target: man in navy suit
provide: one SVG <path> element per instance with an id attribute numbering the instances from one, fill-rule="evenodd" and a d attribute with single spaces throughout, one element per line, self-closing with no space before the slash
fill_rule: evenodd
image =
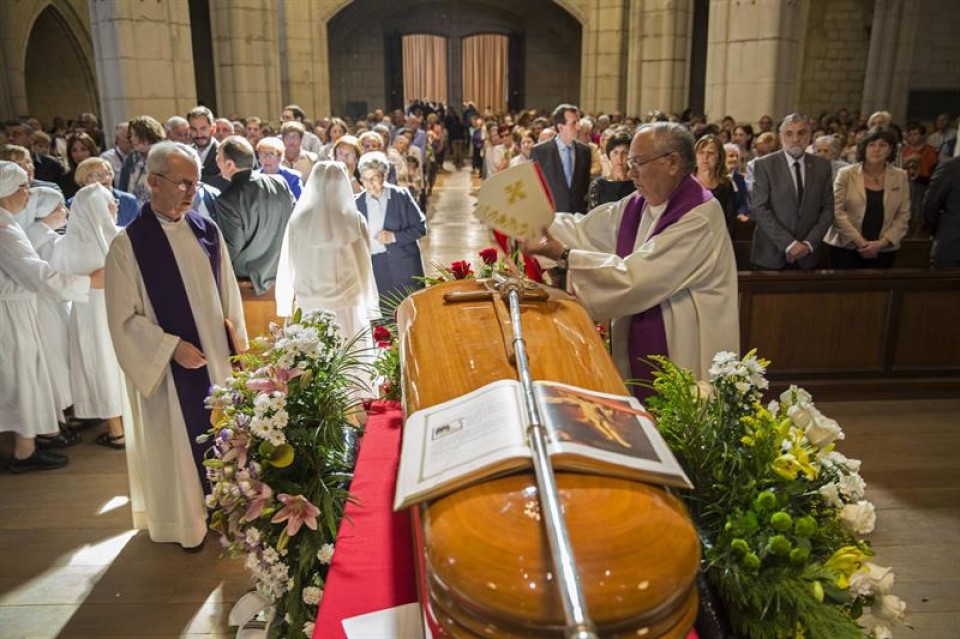
<path id="1" fill-rule="evenodd" d="M 591 153 L 590 148 L 577 140 L 580 124 L 580 112 L 577 106 L 570 104 L 560 104 L 554 111 L 552 117 L 557 133 L 556 138 L 534 145 L 530 157 L 539 164 L 551 193 L 554 203 L 554 210 L 560 212 L 587 213 L 587 195 L 590 179 Z"/>
<path id="2" fill-rule="evenodd" d="M 223 178 L 217 162 L 218 148 L 218 141 L 212 137 L 215 120 L 213 114 L 210 109 L 204 106 L 197 106 L 188 112 L 187 119 L 190 128 L 189 132 L 194 146 L 200 156 L 202 165 L 201 180 L 222 191 L 229 187 L 229 182 Z"/>

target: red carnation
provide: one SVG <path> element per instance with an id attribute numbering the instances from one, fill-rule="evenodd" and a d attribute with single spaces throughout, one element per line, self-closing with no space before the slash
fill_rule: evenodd
<path id="1" fill-rule="evenodd" d="M 379 325 L 374 328 L 372 336 L 378 347 L 389 347 L 392 340 L 392 336 L 389 329 L 381 325 Z"/>
<path id="2" fill-rule="evenodd" d="M 498 255 L 496 248 L 492 247 L 488 247 L 480 251 L 479 255 L 485 265 L 492 265 L 496 263 Z"/>
<path id="3" fill-rule="evenodd" d="M 465 260 L 451 262 L 449 269 L 455 279 L 460 280 L 465 279 L 473 274 L 473 271 L 469 262 Z"/>

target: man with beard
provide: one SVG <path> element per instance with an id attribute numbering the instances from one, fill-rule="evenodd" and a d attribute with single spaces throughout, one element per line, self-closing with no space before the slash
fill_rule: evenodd
<path id="1" fill-rule="evenodd" d="M 756 268 L 761 270 L 814 269 L 817 262 L 815 252 L 833 221 L 834 207 L 830 160 L 804 152 L 811 142 L 811 131 L 806 117 L 797 113 L 786 116 L 780 126 L 780 138 L 782 150 L 759 159 L 755 163 L 755 184 L 753 192 L 755 228 L 751 260 Z"/>

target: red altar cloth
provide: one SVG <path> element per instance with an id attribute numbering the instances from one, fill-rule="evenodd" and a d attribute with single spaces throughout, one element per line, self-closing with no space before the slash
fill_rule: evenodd
<path id="1" fill-rule="evenodd" d="M 341 623 L 344 619 L 417 601 L 416 578 L 414 566 L 414 547 L 408 511 L 396 512 L 392 510 L 402 431 L 402 413 L 399 402 L 377 401 L 371 405 L 350 491 L 359 503 L 349 503 L 336 540 L 334 556 L 316 621 L 313 639 L 346 639 Z M 686 639 L 697 639 L 698 635 L 692 630 Z"/>
<path id="2" fill-rule="evenodd" d="M 348 503 L 336 541 L 334 554 L 312 639 L 340 639 L 346 637 L 341 624 L 343 619 L 417 601 L 412 538 L 408 511 L 396 513 L 392 510 L 402 428 L 402 414 L 399 402 L 377 401 L 371 405 L 350 490 L 359 503 Z"/>

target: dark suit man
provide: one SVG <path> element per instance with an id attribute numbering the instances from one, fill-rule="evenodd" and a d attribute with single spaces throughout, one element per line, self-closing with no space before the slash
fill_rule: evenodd
<path id="1" fill-rule="evenodd" d="M 923 207 L 923 217 L 924 225 L 934 238 L 931 254 L 931 267 L 936 268 L 960 268 L 960 157 L 955 157 L 940 164 L 935 171 L 925 196 Z"/>
<path id="2" fill-rule="evenodd" d="M 558 133 L 554 139 L 539 143 L 532 148 L 531 158 L 539 164 L 551 193 L 554 202 L 555 212 L 587 213 L 586 199 L 590 180 L 591 152 L 590 147 L 576 140 L 579 129 L 580 113 L 578 107 L 568 104 L 561 104 L 553 112 L 553 121 Z"/>
<path id="3" fill-rule="evenodd" d="M 249 278 L 257 295 L 262 295 L 274 285 L 285 228 L 296 202 L 284 178 L 263 174 L 253 174 L 254 149 L 247 140 L 239 136 L 230 136 L 219 146 L 217 159 L 223 177 L 230 180 L 228 186 L 214 202 L 213 218 L 220 228 L 230 256 L 236 277 Z"/>
<path id="4" fill-rule="evenodd" d="M 755 228 L 751 260 L 757 268 L 768 270 L 790 268 L 813 269 L 816 265 L 815 252 L 833 221 L 834 204 L 832 184 L 832 169 L 828 159 L 803 152 L 810 142 L 811 132 L 806 118 L 798 113 L 786 116 L 780 128 L 781 151 L 765 156 L 755 161 L 755 183 L 753 195 Z"/>
<path id="5" fill-rule="evenodd" d="M 187 113 L 187 120 L 189 124 L 189 133 L 193 143 L 201 159 L 201 181 L 211 185 L 222 191 L 229 187 L 229 182 L 221 176 L 221 172 L 217 162 L 218 148 L 218 142 L 213 136 L 215 121 L 213 114 L 207 107 L 198 106 Z"/>

